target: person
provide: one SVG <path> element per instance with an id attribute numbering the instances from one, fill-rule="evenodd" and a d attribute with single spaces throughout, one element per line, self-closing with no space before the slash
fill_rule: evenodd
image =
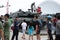
<path id="1" fill-rule="evenodd" d="M 54 30 L 55 38 L 56 36 L 56 29 L 55 31 L 56 27 L 56 25 L 57 19 L 55 14 L 53 18 L 52 17 L 52 22 L 55 29 Z"/>
<path id="2" fill-rule="evenodd" d="M 2 15 L 1 16 L 3 25 L 5 21 L 4 19 L 4 16 Z"/>
<path id="3" fill-rule="evenodd" d="M 33 23 L 31 20 L 28 28 L 29 40 L 30 40 L 30 36 L 32 40 L 33 40 L 33 34 L 34 30 Z"/>
<path id="4" fill-rule="evenodd" d="M 18 40 L 19 28 L 19 23 L 20 25 L 19 18 L 20 17 L 16 17 L 13 24 L 14 24 L 14 26 L 12 38 L 11 40 L 14 40 L 15 35 L 16 36 L 16 40 Z"/>
<path id="5" fill-rule="evenodd" d="M 35 14 L 33 21 L 34 31 L 35 29 L 36 33 L 37 40 L 41 40 L 40 35 L 40 24 L 39 23 L 38 18 Z M 37 31 L 37 29 L 38 29 L 38 30 Z"/>
<path id="6" fill-rule="evenodd" d="M 36 28 L 36 22 L 38 17 L 35 15 L 34 16 L 34 17 L 32 21 L 33 21 L 34 31 Z"/>
<path id="7" fill-rule="evenodd" d="M 10 26 L 9 22 L 8 18 L 9 20 L 9 14 L 5 14 L 4 19 L 5 17 L 5 22 L 3 28 L 4 26 L 4 40 L 9 40 L 10 33 L 9 30 Z"/>
<path id="8" fill-rule="evenodd" d="M 2 18 L 0 18 L 0 33 L 2 40 L 4 40 L 4 33 L 3 29 Z"/>
<path id="9" fill-rule="evenodd" d="M 38 21 L 36 21 L 36 32 L 37 40 L 40 40 L 40 26 Z"/>
<path id="10" fill-rule="evenodd" d="M 51 28 L 52 30 L 52 25 L 51 18 L 49 17 L 47 17 L 47 29 L 49 40 L 53 40 L 52 32 Z"/>
<path id="11" fill-rule="evenodd" d="M 60 13 L 58 14 L 57 12 L 56 16 L 57 20 L 56 25 L 56 39 L 54 40 L 60 40 Z"/>
<path id="12" fill-rule="evenodd" d="M 31 11 L 34 12 L 36 11 L 35 3 L 34 1 L 31 5 Z"/>
<path id="13" fill-rule="evenodd" d="M 57 19 L 55 14 L 53 18 L 52 19 L 52 21 L 55 28 L 56 26 Z"/>
<path id="14" fill-rule="evenodd" d="M 25 35 L 27 24 L 24 19 L 21 25 L 22 26 L 22 30 L 23 34 L 22 38 L 25 39 Z"/>
<path id="15" fill-rule="evenodd" d="M 40 14 L 41 10 L 41 7 L 38 7 L 37 9 L 37 13 Z"/>

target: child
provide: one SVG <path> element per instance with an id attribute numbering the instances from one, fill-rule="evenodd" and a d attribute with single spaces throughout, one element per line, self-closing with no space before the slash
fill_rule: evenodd
<path id="1" fill-rule="evenodd" d="M 28 29 L 29 39 L 30 40 L 30 36 L 32 39 L 33 40 L 33 31 L 34 33 L 33 23 L 31 21 Z"/>
<path id="2" fill-rule="evenodd" d="M 25 20 L 24 19 L 21 25 L 22 27 L 22 31 L 23 33 L 22 38 L 25 39 L 25 35 L 27 24 Z"/>

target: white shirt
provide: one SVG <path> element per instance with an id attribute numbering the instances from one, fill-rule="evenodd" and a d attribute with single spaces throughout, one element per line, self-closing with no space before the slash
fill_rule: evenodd
<path id="1" fill-rule="evenodd" d="M 27 24 L 26 22 L 22 22 L 21 26 L 23 27 L 21 28 L 26 30 Z"/>

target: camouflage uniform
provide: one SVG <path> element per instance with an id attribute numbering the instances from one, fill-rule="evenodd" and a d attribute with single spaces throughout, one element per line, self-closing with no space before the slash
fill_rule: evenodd
<path id="1" fill-rule="evenodd" d="M 9 30 L 10 26 L 9 20 L 7 20 L 6 22 L 5 20 L 4 27 L 4 40 L 9 40 L 9 36 L 10 34 Z"/>

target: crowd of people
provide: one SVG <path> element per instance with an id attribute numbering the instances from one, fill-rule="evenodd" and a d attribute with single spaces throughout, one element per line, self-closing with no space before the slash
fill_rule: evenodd
<path id="1" fill-rule="evenodd" d="M 21 28 L 22 27 L 22 32 L 23 32 L 22 39 L 27 39 L 25 38 L 25 34 L 27 30 L 28 33 L 29 34 L 29 40 L 33 39 L 32 40 L 35 39 L 33 37 L 34 36 L 34 30 L 36 32 L 36 38 L 37 38 L 37 40 L 41 40 L 41 37 L 40 36 L 41 27 L 44 27 L 42 26 L 43 23 L 41 22 L 41 19 L 39 20 L 38 17 L 36 15 L 34 17 L 33 20 L 30 20 L 28 24 L 25 20 L 26 19 L 22 20 L 22 22 L 20 21 L 21 19 L 18 17 L 15 18 L 13 21 L 9 20 L 9 14 L 5 14 L 4 17 L 2 16 L 0 17 L 0 35 L 1 37 L 0 38 L 2 38 L 2 40 L 9 40 L 10 37 L 10 29 L 12 29 L 13 33 L 11 40 L 14 40 L 15 37 L 16 37 L 16 40 L 18 40 L 18 36 L 19 36 L 19 31 Z M 52 19 L 51 17 L 46 17 L 46 25 L 47 25 L 46 31 L 47 30 L 47 33 L 48 33 L 48 40 L 53 40 L 53 35 L 52 35 L 52 27 L 54 26 L 55 27 L 55 40 L 60 40 L 60 16 L 58 15 L 58 16 L 55 15 Z M 52 26 L 52 25 L 54 25 Z M 12 24 L 13 24 L 13 25 Z M 12 25 L 12 26 L 11 26 Z"/>

